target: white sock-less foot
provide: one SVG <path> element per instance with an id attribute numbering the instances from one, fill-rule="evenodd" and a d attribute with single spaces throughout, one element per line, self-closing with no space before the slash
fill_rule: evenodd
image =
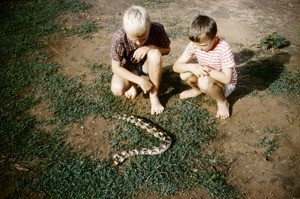
<path id="1" fill-rule="evenodd" d="M 229 104 L 227 100 L 223 101 L 225 102 L 219 102 L 217 103 L 218 109 L 216 117 L 221 119 L 225 119 L 229 117 L 230 116 L 229 109 Z"/>

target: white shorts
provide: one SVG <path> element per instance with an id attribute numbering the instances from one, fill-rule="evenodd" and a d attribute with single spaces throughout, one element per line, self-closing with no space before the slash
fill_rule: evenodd
<path id="1" fill-rule="evenodd" d="M 225 94 L 224 95 L 226 99 L 235 89 L 236 87 L 236 84 L 226 84 L 225 87 Z"/>

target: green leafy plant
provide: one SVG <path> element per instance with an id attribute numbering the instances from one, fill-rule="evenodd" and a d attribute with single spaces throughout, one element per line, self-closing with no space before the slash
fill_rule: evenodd
<path id="1" fill-rule="evenodd" d="M 267 50 L 272 48 L 276 49 L 285 47 L 289 45 L 289 42 L 285 40 L 286 39 L 278 34 L 279 33 L 274 32 L 270 34 L 269 34 L 261 39 L 260 42 L 259 47 L 263 49 L 263 50 Z"/>

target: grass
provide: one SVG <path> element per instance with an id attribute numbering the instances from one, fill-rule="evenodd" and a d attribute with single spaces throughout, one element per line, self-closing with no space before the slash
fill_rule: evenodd
<path id="1" fill-rule="evenodd" d="M 300 80 L 299 82 L 300 69 L 289 70 L 284 66 L 290 61 L 290 55 L 285 52 L 277 51 L 270 56 L 269 52 L 260 51 L 256 52 L 249 50 L 245 50 L 240 53 L 236 55 L 238 59 L 238 63 L 243 63 L 243 67 L 237 68 L 238 76 L 238 85 L 236 91 L 236 95 L 232 97 L 238 99 L 251 93 L 254 96 L 258 95 L 258 91 L 264 91 L 275 96 L 282 96 L 291 101 L 298 104 L 300 103 L 299 99 L 300 93 Z"/>
<path id="2" fill-rule="evenodd" d="M 288 97 L 297 103 L 300 103 L 299 99 L 300 91 L 300 80 L 299 82 L 300 74 L 300 69 L 297 69 L 293 71 L 284 71 L 284 72 L 280 74 L 279 78 L 272 84 L 270 85 L 269 90 L 271 92 L 275 95 L 282 95 Z"/>
<path id="3" fill-rule="evenodd" d="M 75 12 L 83 9 L 87 9 L 89 5 L 81 3 L 80 1 L 64 0 L 65 1 L 49 0 L 46 3 L 41 1 L 33 0 L 35 1 L 22 1 L 20 2 L 10 1 L 2 3 L 3 6 L 1 10 L 1 30 L 0 34 L 1 38 L 1 48 L 0 46 L 1 57 L 18 57 L 25 52 L 29 52 L 33 50 L 37 50 L 38 48 L 43 46 L 38 42 L 40 37 L 48 35 L 55 32 L 59 31 L 62 27 L 55 23 L 54 22 L 55 17 L 64 12 Z"/>
<path id="4" fill-rule="evenodd" d="M 181 36 L 185 36 L 187 31 L 186 32 L 186 28 L 179 26 L 171 26 L 173 27 L 168 30 L 167 31 L 168 38 L 169 37 L 173 39 L 177 39 L 176 38 Z"/>
<path id="5" fill-rule="evenodd" d="M 92 37 L 88 34 L 96 31 L 100 28 L 95 22 L 88 22 L 83 24 L 82 24 L 72 28 L 71 33 L 79 36 L 83 38 L 84 39 Z"/>
<path id="6" fill-rule="evenodd" d="M 82 122 L 88 115 L 92 114 L 109 119 L 116 112 L 121 112 L 120 107 L 129 113 L 135 111 L 130 103 L 122 105 L 120 99 L 112 96 L 109 86 L 111 75 L 103 72 L 108 66 L 101 64 L 93 64 L 87 67 L 99 74 L 92 84 L 88 86 L 84 85 L 80 78 L 70 79 L 57 73 L 60 66 L 46 61 L 47 55 L 42 53 L 42 57 L 35 57 L 36 53 L 40 53 L 43 46 L 38 42 L 40 38 L 65 29 L 54 23 L 54 18 L 69 8 L 84 8 L 88 6 L 66 1 L 47 1 L 42 4 L 38 1 L 3 4 L 7 10 L 11 9 L 10 17 L 4 17 L 1 42 L 3 45 L 1 51 L 5 61 L 1 68 L 1 173 L 2 177 L 0 191 L 10 187 L 15 188 L 7 193 L 7 197 L 20 197 L 31 196 L 69 198 L 131 198 L 140 191 L 153 192 L 165 195 L 171 195 L 195 186 L 200 186 L 211 191 L 211 195 L 236 195 L 236 191 L 226 184 L 225 175 L 216 173 L 210 166 L 209 161 L 211 157 L 204 154 L 205 149 L 201 146 L 206 146 L 215 139 L 214 121 L 207 112 L 187 102 L 171 106 L 164 116 L 154 118 L 150 116 L 145 117 L 165 130 L 173 137 L 174 143 L 171 150 L 163 155 L 152 157 L 136 157 L 119 167 L 112 166 L 111 158 L 95 159 L 82 155 L 83 151 L 73 151 L 70 145 L 65 142 L 66 136 L 65 127 L 74 123 Z M 157 144 L 156 140 L 142 133 L 134 127 L 119 121 L 119 125 L 111 135 L 111 145 L 114 151 L 139 147 L 151 146 Z M 52 116 L 44 121 L 39 121 L 29 114 L 29 109 L 42 103 L 51 112 Z M 85 24 L 70 31 L 80 36 L 86 35 L 95 29 L 95 24 Z M 12 169 L 15 164 L 25 168 L 27 172 Z M 22 23 L 22 27 L 17 34 L 6 34 L 16 31 L 15 27 Z M 171 127 L 166 121 L 176 121 Z M 3 48 L 16 39 L 8 49 Z M 54 126 L 49 130 L 43 130 L 49 125 Z M 199 168 L 194 173 L 200 162 L 203 168 Z M 172 95 L 165 95 L 166 101 Z M 67 3 L 63 7 L 58 3 Z M 125 144 L 121 144 L 122 140 L 126 140 Z"/>
<path id="7" fill-rule="evenodd" d="M 282 134 L 282 130 L 278 128 L 272 128 L 268 127 L 268 128 L 263 129 L 262 135 L 260 139 L 257 142 L 253 143 L 253 146 L 257 147 L 264 148 L 264 154 L 268 159 L 279 147 L 278 140 L 277 136 Z"/>
<path id="8" fill-rule="evenodd" d="M 80 1 L 68 0 L 48 0 L 46 1 L 17 1 L 2 3 L 1 24 L 1 33 L 0 102 L 0 193 L 9 198 L 39 197 L 52 198 L 132 198 L 142 192 L 153 192 L 159 195 L 173 195 L 180 192 L 197 187 L 204 188 L 213 198 L 235 198 L 240 197 L 238 191 L 226 182 L 227 174 L 215 170 L 214 165 L 219 164 L 224 165 L 222 158 L 215 155 L 210 146 L 217 138 L 216 122 L 206 110 L 199 108 L 204 99 L 197 98 L 181 101 L 174 99 L 174 95 L 184 88 L 178 76 L 167 70 L 163 73 L 162 100 L 168 106 L 165 113 L 159 116 L 153 116 L 142 113 L 138 106 L 134 106 L 136 101 L 124 102 L 111 94 L 109 86 L 111 74 L 105 72 L 109 66 L 97 63 L 86 66 L 98 75 L 90 85 L 85 85 L 80 77 L 71 79 L 58 73 L 60 65 L 46 61 L 48 56 L 44 52 L 38 39 L 65 30 L 55 23 L 55 18 L 64 12 L 75 12 L 90 7 Z M 138 114 L 167 132 L 173 138 L 173 144 L 170 150 L 159 156 L 141 156 L 133 157 L 118 167 L 113 166 L 110 158 L 104 158 L 94 159 L 90 156 L 83 155 L 84 150 L 75 152 L 66 141 L 66 133 L 65 127 L 82 122 L 88 115 L 95 115 L 110 120 L 112 115 L 117 112 L 132 113 Z M 110 141 L 111 155 L 117 151 L 156 145 L 158 141 L 136 127 L 121 121 L 113 121 L 118 125 L 110 134 Z M 269 85 L 277 85 L 282 93 L 297 90 L 296 86 L 289 88 L 291 82 L 297 82 L 298 76 L 284 75 L 285 71 L 280 69 L 280 73 L 276 81 L 266 73 L 262 74 L 271 79 Z M 32 108 L 42 103 L 52 114 L 50 118 L 40 121 L 29 113 Z M 88 23 L 76 28 L 75 33 L 83 37 L 96 29 L 96 25 Z M 17 164 L 23 166 L 28 171 L 21 171 L 13 166 Z M 246 72 L 252 75 L 256 72 L 254 66 Z M 269 151 L 275 150 L 274 143 L 269 142 Z M 43 128 L 52 125 L 49 129 Z"/>
<path id="9" fill-rule="evenodd" d="M 165 6 L 166 3 L 170 3 L 175 1 L 173 0 L 131 0 L 132 4 L 146 7 L 160 7 L 160 8 L 164 6 Z"/>

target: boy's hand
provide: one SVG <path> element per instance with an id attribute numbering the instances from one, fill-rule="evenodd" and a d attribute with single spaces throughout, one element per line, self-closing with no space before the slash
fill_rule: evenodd
<path id="1" fill-rule="evenodd" d="M 140 82 L 139 85 L 145 94 L 147 93 L 152 89 L 153 85 L 150 81 L 143 78 L 142 77 Z"/>
<path id="2" fill-rule="evenodd" d="M 207 66 L 206 66 L 198 64 L 193 70 L 192 73 L 198 77 L 209 76 L 209 72 L 212 70 Z"/>
<path id="3" fill-rule="evenodd" d="M 151 48 L 147 46 L 143 46 L 139 48 L 135 50 L 135 51 L 133 55 L 133 59 L 137 61 L 138 62 L 144 58 L 147 54 L 150 49 Z"/>

